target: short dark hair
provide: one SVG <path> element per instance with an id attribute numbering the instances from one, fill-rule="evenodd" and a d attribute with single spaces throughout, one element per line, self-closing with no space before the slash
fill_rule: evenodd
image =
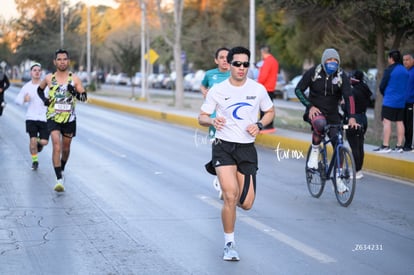
<path id="1" fill-rule="evenodd" d="M 248 60 L 250 60 L 250 52 L 247 48 L 240 46 L 231 48 L 227 56 L 227 62 L 230 63 L 233 61 L 233 56 L 236 54 L 246 54 L 248 56 Z"/>
<path id="2" fill-rule="evenodd" d="M 402 59 L 401 54 L 399 50 L 394 49 L 389 51 L 388 56 L 390 58 L 392 58 L 395 63 L 402 63 Z"/>
<path id="3" fill-rule="evenodd" d="M 69 59 L 69 54 L 67 50 L 63 49 L 59 49 L 55 51 L 55 59 L 56 59 L 58 54 L 66 54 Z"/>
<path id="4" fill-rule="evenodd" d="M 225 47 L 220 47 L 222 48 L 218 48 L 215 53 L 215 58 L 217 59 L 219 54 L 221 51 L 225 51 L 229 52 L 229 49 Z"/>
<path id="5" fill-rule="evenodd" d="M 267 45 L 262 45 L 260 49 L 262 51 L 266 53 L 271 53 L 271 50 L 269 46 Z"/>

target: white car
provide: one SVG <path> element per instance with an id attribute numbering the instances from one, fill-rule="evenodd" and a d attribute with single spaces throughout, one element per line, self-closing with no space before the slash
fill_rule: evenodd
<path id="1" fill-rule="evenodd" d="M 192 79 L 192 86 L 191 90 L 195 92 L 201 92 L 201 83 L 205 75 L 205 71 L 203 70 L 198 70 L 195 74 L 193 78 Z"/>
<path id="2" fill-rule="evenodd" d="M 297 97 L 295 93 L 295 89 L 299 81 L 301 80 L 302 76 L 303 75 L 298 75 L 296 76 L 284 86 L 283 95 L 283 99 L 286 100 L 297 99 Z M 305 92 L 305 95 L 308 95 L 309 91 L 309 87 Z"/>

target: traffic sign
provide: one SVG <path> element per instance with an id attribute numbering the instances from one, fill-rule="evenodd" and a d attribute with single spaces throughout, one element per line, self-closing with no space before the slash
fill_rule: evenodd
<path id="1" fill-rule="evenodd" d="M 156 51 L 150 48 L 148 52 L 144 56 L 146 60 L 148 60 L 150 64 L 154 64 L 158 58 L 159 56 Z"/>

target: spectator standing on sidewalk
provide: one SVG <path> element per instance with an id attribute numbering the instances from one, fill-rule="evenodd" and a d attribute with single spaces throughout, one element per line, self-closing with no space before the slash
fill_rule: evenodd
<path id="1" fill-rule="evenodd" d="M 267 91 L 268 95 L 272 101 L 275 97 L 275 92 L 277 83 L 277 79 L 279 70 L 279 64 L 276 58 L 271 54 L 270 46 L 262 46 L 260 50 L 263 63 L 262 64 L 259 70 L 258 81 L 260 83 L 264 86 Z M 262 133 L 270 133 L 275 131 L 272 120 L 271 123 L 265 127 Z M 264 114 L 262 110 L 260 114 L 262 118 Z"/>
<path id="2" fill-rule="evenodd" d="M 408 79 L 409 75 L 406 69 L 402 64 L 402 57 L 400 51 L 396 50 L 391 50 L 388 54 L 388 66 L 385 70 L 379 87 L 380 91 L 383 96 L 382 112 L 383 132 L 383 140 L 382 145 L 374 150 L 379 153 L 391 153 L 390 142 L 392 127 L 392 122 L 396 122 L 397 136 L 397 141 L 395 151 L 402 153 L 403 151 L 404 129 L 404 125 L 403 121 L 404 119 L 405 97 Z"/>
<path id="3" fill-rule="evenodd" d="M 413 123 L 414 91 L 414 57 L 412 53 L 408 53 L 403 56 L 403 63 L 409 74 L 409 77 L 407 85 L 406 96 L 406 101 L 404 115 L 405 141 L 403 151 L 413 151 Z"/>
<path id="4" fill-rule="evenodd" d="M 15 103 L 21 105 L 28 103 L 26 114 L 26 131 L 30 137 L 29 146 L 32 162 L 32 170 L 37 170 L 39 164 L 38 157 L 38 153 L 42 151 L 43 147 L 48 144 L 49 134 L 48 127 L 47 129 L 46 114 L 47 108 L 37 94 L 37 89 L 41 81 L 41 73 L 42 71 L 40 63 L 34 63 L 30 68 L 31 80 L 22 87 L 15 100 Z"/>
<path id="5" fill-rule="evenodd" d="M 240 259 L 235 247 L 235 235 L 236 211 L 237 205 L 246 211 L 252 208 L 255 199 L 256 185 L 256 175 L 258 167 L 257 153 L 254 142 L 261 129 L 274 118 L 274 107 L 263 86 L 255 81 L 247 77 L 247 73 L 250 66 L 250 51 L 243 47 L 235 47 L 230 50 L 227 57 L 231 74 L 227 80 L 213 86 L 207 95 L 206 99 L 201 108 L 198 120 L 200 125 L 208 127 L 212 125 L 217 129 L 216 138 L 212 145 L 212 160 L 209 164 L 209 172 L 217 174 L 223 193 L 222 221 L 224 234 L 224 249 L 223 260 L 230 261 L 236 261 Z M 264 116 L 258 121 L 259 110 L 265 111 Z M 214 111 L 218 112 L 216 119 L 210 116 Z"/>
<path id="6" fill-rule="evenodd" d="M 352 93 L 355 103 L 355 116 L 356 121 L 360 126 L 357 128 L 346 129 L 346 136 L 352 150 L 352 153 L 355 161 L 356 171 L 356 179 L 360 179 L 363 178 L 362 170 L 364 159 L 364 146 L 365 134 L 368 127 L 368 121 L 366 111 L 370 103 L 371 99 L 372 92 L 364 81 L 364 75 L 362 71 L 356 70 L 353 74 L 351 78 Z M 348 124 L 349 116 L 347 111 L 349 108 L 343 104 L 342 107 L 343 107 L 345 124 Z"/>
<path id="7" fill-rule="evenodd" d="M 9 87 L 10 86 L 10 82 L 5 72 L 0 68 L 0 117 L 2 114 L 6 104 L 4 100 L 4 96 L 5 92 Z"/>

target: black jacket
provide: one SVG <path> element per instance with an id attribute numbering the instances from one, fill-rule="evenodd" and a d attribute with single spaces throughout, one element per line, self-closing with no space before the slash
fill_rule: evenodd
<path id="1" fill-rule="evenodd" d="M 302 78 L 297 85 L 295 92 L 302 104 L 306 106 L 307 111 L 313 106 L 317 107 L 327 118 L 332 118 L 336 121 L 339 116 L 338 109 L 342 96 L 349 107 L 348 113 L 352 116 L 355 114 L 355 104 L 353 99 L 349 77 L 340 69 L 332 75 L 326 74 L 321 64 L 319 64 L 306 71 Z M 309 94 L 307 97 L 304 92 L 309 88 Z"/>

